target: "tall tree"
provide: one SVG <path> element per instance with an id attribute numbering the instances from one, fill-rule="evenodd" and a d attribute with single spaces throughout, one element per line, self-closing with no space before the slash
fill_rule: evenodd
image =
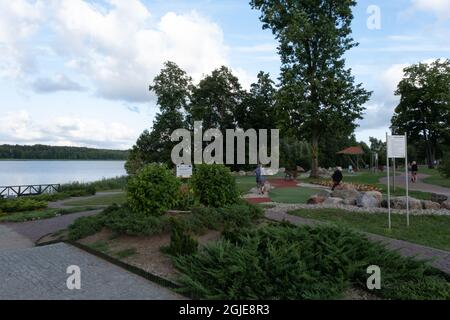
<path id="1" fill-rule="evenodd" d="M 132 149 L 126 166 L 128 173 L 134 173 L 145 164 L 155 162 L 171 163 L 171 150 L 176 143 L 172 142 L 170 138 L 174 130 L 187 127 L 186 119 L 186 108 L 189 103 L 192 88 L 191 79 L 188 75 L 173 62 L 166 62 L 159 75 L 155 77 L 153 84 L 149 87 L 151 91 L 155 93 L 160 111 L 156 116 L 151 132 L 147 130 L 141 135 L 136 144 Z"/>
<path id="2" fill-rule="evenodd" d="M 251 85 L 250 91 L 245 98 L 239 109 L 238 117 L 237 121 L 240 128 L 247 130 L 248 129 L 275 129 L 277 126 L 276 102 L 275 97 L 277 91 L 274 83 L 269 74 L 262 71 L 257 75 L 257 81 Z"/>
<path id="3" fill-rule="evenodd" d="M 450 60 L 437 60 L 429 64 L 425 63 L 421 63 L 413 65 L 404 69 L 405 77 L 400 81 L 396 94 L 400 96 L 400 102 L 396 109 L 391 123 L 399 129 L 399 133 L 406 132 L 409 137 L 411 142 L 418 141 L 423 141 L 426 148 L 426 156 L 429 168 L 434 167 L 434 161 L 436 157 L 436 152 L 440 143 L 450 143 Z"/>
<path id="4" fill-rule="evenodd" d="M 211 75 L 207 75 L 193 90 L 192 97 L 192 102 L 189 109 L 189 121 L 192 125 L 194 121 L 203 121 L 204 128 L 213 128 L 222 130 L 235 128 L 237 123 L 236 115 L 244 97 L 245 93 L 242 88 L 237 77 L 233 75 L 229 68 L 222 66 L 221 68 L 213 71 Z"/>
<path id="5" fill-rule="evenodd" d="M 281 71 L 281 86 L 278 96 L 278 101 L 285 117 L 283 121 L 287 131 L 295 135 L 300 139 L 304 138 L 311 141 L 312 151 L 312 176 L 318 176 L 319 142 L 321 137 L 325 132 L 346 131 L 352 131 L 356 128 L 355 120 L 360 119 L 364 109 L 362 105 L 369 100 L 370 93 L 363 89 L 361 84 L 355 85 L 351 70 L 345 68 L 345 60 L 343 56 L 346 51 L 357 45 L 351 37 L 352 7 L 356 5 L 356 0 L 307 0 L 303 1 L 291 0 L 251 0 L 252 7 L 261 11 L 261 19 L 264 29 L 270 28 L 279 42 L 278 50 L 281 57 L 282 66 Z"/>

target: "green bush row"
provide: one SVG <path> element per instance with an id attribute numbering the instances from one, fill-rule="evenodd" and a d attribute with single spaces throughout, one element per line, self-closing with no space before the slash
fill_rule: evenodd
<path id="1" fill-rule="evenodd" d="M 182 275 L 179 280 L 182 286 L 181 292 L 186 293 L 196 298 L 234 300 L 261 299 L 334 299 L 343 298 L 345 291 L 354 286 L 367 291 L 366 281 L 368 277 L 367 268 L 373 264 L 381 268 L 381 289 L 373 293 L 388 299 L 450 299 L 450 283 L 437 271 L 421 262 L 402 257 L 397 252 L 389 251 L 380 244 L 371 242 L 361 235 L 345 230 L 332 227 L 299 227 L 283 224 L 245 230 L 241 229 L 225 233 L 225 239 L 207 246 L 196 254 L 178 257 L 173 261 Z"/>
<path id="2" fill-rule="evenodd" d="M 229 169 L 221 165 L 200 165 L 196 167 L 193 176 L 188 184 L 182 185 L 180 180 L 176 178 L 173 172 L 164 165 L 156 164 L 149 164 L 143 168 L 135 175 L 129 179 L 127 189 L 127 198 L 129 206 L 137 213 L 146 215 L 161 216 L 170 209 L 187 210 L 200 204 L 211 207 L 221 207 L 237 203 L 239 200 L 239 194 L 234 177 L 230 173 Z"/>
<path id="3" fill-rule="evenodd" d="M 137 214 L 126 205 L 124 206 L 113 205 L 106 209 L 100 214 L 95 216 L 79 218 L 69 227 L 69 238 L 72 240 L 77 240 L 96 233 L 105 227 L 117 233 L 135 236 L 150 235 L 170 231 L 172 226 L 171 221 L 168 217 L 164 216 L 157 217 L 141 214 Z M 177 218 L 183 226 L 189 233 L 202 234 L 208 230 L 230 229 L 236 226 L 245 227 L 251 226 L 253 220 L 260 218 L 263 214 L 261 208 L 248 204 L 235 205 L 217 209 L 211 208 L 197 208 L 190 214 Z"/>
<path id="4" fill-rule="evenodd" d="M 20 198 L 8 199 L 0 199 L 0 212 L 2 211 L 7 213 L 20 212 L 37 210 L 47 208 L 47 201 L 41 201 L 25 197 Z"/>

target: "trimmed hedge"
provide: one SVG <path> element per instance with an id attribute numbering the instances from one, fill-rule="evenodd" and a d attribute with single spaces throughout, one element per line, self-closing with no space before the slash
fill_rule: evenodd
<path id="1" fill-rule="evenodd" d="M 199 199 L 200 203 L 206 206 L 217 207 L 221 207 L 237 203 L 239 199 L 239 191 L 238 191 L 235 179 L 228 168 L 222 165 L 212 164 L 202 164 L 196 166 L 190 182 L 196 195 Z"/>
<path id="2" fill-rule="evenodd" d="M 180 189 L 180 181 L 174 176 L 173 172 L 164 165 L 154 164 L 149 164 L 143 168 L 134 176 L 129 180 L 127 188 L 127 198 L 130 208 L 136 213 L 148 216 L 161 216 L 167 211 L 176 207 L 179 199 Z"/>

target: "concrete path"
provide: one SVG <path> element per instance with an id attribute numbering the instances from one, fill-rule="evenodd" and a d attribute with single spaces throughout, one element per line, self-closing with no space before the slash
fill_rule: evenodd
<path id="1" fill-rule="evenodd" d="M 412 183 L 410 180 L 409 187 L 410 190 L 434 193 L 450 196 L 450 188 L 447 188 L 422 182 L 422 179 L 429 177 L 429 175 L 423 174 L 418 174 L 416 183 Z M 400 186 L 402 188 L 406 188 L 406 182 L 405 173 L 395 176 L 395 182 L 396 186 Z M 387 185 L 387 177 L 380 178 L 380 183 Z M 391 176 L 391 178 L 391 188 L 393 181 Z"/>
<path id="2" fill-rule="evenodd" d="M 77 219 L 81 217 L 90 216 L 98 214 L 103 210 L 94 210 L 92 211 L 82 212 L 60 216 L 55 218 L 24 222 L 20 223 L 5 223 L 2 225 L 7 227 L 30 240 L 34 243 L 35 242 L 44 236 L 65 229 L 73 223 Z"/>
<path id="3" fill-rule="evenodd" d="M 76 248 L 66 244 L 58 244 L 49 246 L 24 249 L 0 250 L 0 300 L 153 300 L 162 299 L 169 300 L 182 299 L 182 297 L 167 289 Z M 81 271 L 81 290 L 69 290 L 66 284 L 68 277 L 67 268 L 73 265 L 78 266 Z"/>
<path id="4" fill-rule="evenodd" d="M 18 249 L 29 248 L 34 246 L 34 243 L 29 239 L 17 233 L 10 228 L 4 225 L 0 225 L 0 250 L 11 249 Z"/>
<path id="5" fill-rule="evenodd" d="M 384 243 L 389 249 L 398 251 L 403 256 L 416 258 L 424 260 L 433 260 L 429 263 L 434 267 L 449 274 L 450 274 L 450 252 L 404 241 L 368 233 L 363 233 L 371 240 Z M 292 208 L 288 207 L 277 206 L 266 210 L 266 218 L 279 222 L 286 221 L 290 222 L 296 225 L 311 225 L 326 224 L 320 221 L 289 215 L 288 212 Z"/>

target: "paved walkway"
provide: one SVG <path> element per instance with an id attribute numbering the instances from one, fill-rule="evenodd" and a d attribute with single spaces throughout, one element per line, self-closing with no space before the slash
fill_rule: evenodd
<path id="1" fill-rule="evenodd" d="M 35 242 L 44 236 L 67 228 L 70 225 L 77 219 L 81 217 L 90 216 L 98 214 L 103 210 L 95 210 L 93 211 L 82 212 L 71 214 L 65 215 L 49 219 L 38 220 L 34 221 L 30 221 L 19 223 L 5 223 L 2 225 L 7 227 L 30 240 L 34 243 Z"/>
<path id="2" fill-rule="evenodd" d="M 167 289 L 76 248 L 66 244 L 57 244 L 48 246 L 25 249 L 18 249 L 0 250 L 0 300 L 155 300 L 162 299 L 169 300 L 182 299 L 182 297 Z M 66 283 L 70 275 L 66 273 L 68 267 L 73 265 L 80 267 L 81 273 L 81 290 L 68 290 Z"/>
<path id="3" fill-rule="evenodd" d="M 32 247 L 34 246 L 34 243 L 29 239 L 17 233 L 10 228 L 4 225 L 0 225 L 0 250 L 11 249 L 20 249 Z"/>
<path id="4" fill-rule="evenodd" d="M 410 190 L 434 193 L 446 195 L 450 197 L 450 188 L 447 188 L 422 182 L 422 179 L 429 177 L 429 175 L 423 174 L 418 174 L 417 178 L 418 178 L 416 183 L 412 183 L 410 180 L 409 187 Z M 406 180 L 404 173 L 395 177 L 395 182 L 396 186 L 400 186 L 402 188 L 406 188 Z M 380 183 L 387 185 L 387 177 L 380 178 Z M 391 188 L 393 181 L 391 176 Z"/>
<path id="5" fill-rule="evenodd" d="M 430 264 L 434 267 L 450 274 L 450 252 L 404 241 L 373 234 L 365 233 L 368 237 L 371 240 L 385 243 L 389 249 L 396 250 L 403 256 L 408 257 L 415 257 L 419 259 L 431 260 Z M 323 222 L 291 215 L 287 214 L 288 211 L 292 210 L 292 206 L 285 206 L 281 205 L 274 208 L 268 209 L 266 211 L 266 218 L 276 221 L 287 221 L 297 225 L 312 225 L 323 224 Z"/>

